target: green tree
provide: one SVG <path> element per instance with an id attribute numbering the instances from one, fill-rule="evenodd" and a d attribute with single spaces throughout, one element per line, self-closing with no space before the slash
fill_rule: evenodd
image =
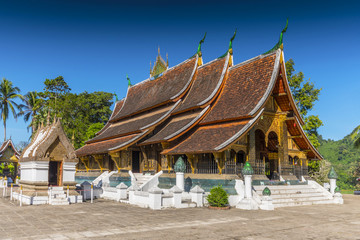
<path id="1" fill-rule="evenodd" d="M 44 100 L 42 99 L 36 91 L 31 91 L 33 92 L 28 92 L 24 97 L 24 104 L 19 105 L 22 110 L 18 113 L 18 116 L 22 116 L 24 117 L 24 121 L 27 122 L 31 119 L 31 121 L 28 127 L 29 130 L 30 126 L 33 134 L 36 131 L 37 125 L 36 119 L 34 118 L 41 109 L 43 105 Z"/>
<path id="2" fill-rule="evenodd" d="M 9 111 L 11 111 L 13 115 L 14 118 L 17 119 L 17 115 L 16 110 L 21 111 L 20 106 L 13 100 L 19 99 L 23 99 L 23 97 L 20 93 L 20 89 L 18 87 L 14 87 L 12 82 L 4 78 L 3 78 L 0 84 L 0 111 L 4 126 L 4 141 L 6 141 L 6 122 L 9 116 Z"/>
<path id="3" fill-rule="evenodd" d="M 96 133 L 100 131 L 104 126 L 104 124 L 100 122 L 96 123 L 94 123 L 89 126 L 86 133 L 86 140 L 88 140 L 95 137 Z"/>
<path id="4" fill-rule="evenodd" d="M 70 92 L 72 90 L 71 89 L 66 82 L 62 76 L 60 76 L 54 79 L 46 79 L 44 82 L 45 87 L 44 88 L 44 92 L 41 93 L 41 96 L 47 99 L 48 107 L 49 107 L 48 112 L 51 108 L 54 111 L 55 115 L 58 113 L 61 108 L 57 104 L 57 102 L 60 98 L 64 97 L 65 94 Z"/>
<path id="5" fill-rule="evenodd" d="M 295 67 L 295 62 L 291 59 L 286 62 L 286 72 L 289 83 L 294 99 L 301 114 L 305 121 L 304 130 L 312 143 L 317 149 L 320 145 L 318 138 L 318 128 L 323 125 L 322 121 L 317 116 L 307 114 L 312 110 L 314 106 L 316 101 L 318 101 L 321 88 L 319 89 L 315 87 L 314 83 L 309 80 L 305 80 L 305 75 L 301 72 L 295 73 L 294 65 Z"/>
<path id="6" fill-rule="evenodd" d="M 60 98 L 57 104 L 61 110 L 58 114 L 59 117 L 61 117 L 63 126 L 67 136 L 71 139 L 74 133 L 74 147 L 77 148 L 83 146 L 85 141 L 89 139 L 88 133 L 89 127 L 93 124 L 100 123 L 92 127 L 93 131 L 96 131 L 95 126 L 99 127 L 101 123 L 102 127 L 108 120 L 112 112 L 110 108 L 113 103 L 113 94 L 105 92 L 96 92 L 92 93 L 84 92 L 79 94 L 67 93 L 64 97 Z"/>

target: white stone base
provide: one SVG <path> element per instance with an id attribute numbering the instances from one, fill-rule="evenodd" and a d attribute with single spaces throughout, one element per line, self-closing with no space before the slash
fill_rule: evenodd
<path id="1" fill-rule="evenodd" d="M 22 195 L 21 198 L 23 204 L 28 205 L 38 205 L 49 204 L 49 197 L 47 196 L 32 196 Z M 82 196 L 80 195 L 70 195 L 68 199 L 68 200 L 70 204 L 78 203 L 82 203 L 83 201 Z M 16 192 L 13 192 L 12 196 L 14 201 L 17 202 L 21 201 L 20 200 L 20 194 Z"/>
<path id="2" fill-rule="evenodd" d="M 259 207 L 256 201 L 253 199 L 252 199 L 245 198 L 241 200 L 236 206 L 236 208 L 237 208 L 245 210 L 255 210 L 259 209 Z"/>

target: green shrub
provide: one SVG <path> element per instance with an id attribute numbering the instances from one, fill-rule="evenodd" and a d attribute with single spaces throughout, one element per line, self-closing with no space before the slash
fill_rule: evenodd
<path id="1" fill-rule="evenodd" d="M 210 190 L 210 194 L 207 197 L 207 201 L 209 202 L 210 206 L 217 207 L 224 207 L 228 205 L 228 195 L 224 189 L 220 185 L 216 187 L 214 187 Z"/>

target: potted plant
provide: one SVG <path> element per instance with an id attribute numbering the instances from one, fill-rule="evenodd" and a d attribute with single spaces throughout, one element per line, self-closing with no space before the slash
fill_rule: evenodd
<path id="1" fill-rule="evenodd" d="M 221 185 L 214 187 L 210 190 L 210 194 L 207 196 L 207 200 L 209 204 L 209 208 L 212 209 L 229 209 L 228 195 Z"/>

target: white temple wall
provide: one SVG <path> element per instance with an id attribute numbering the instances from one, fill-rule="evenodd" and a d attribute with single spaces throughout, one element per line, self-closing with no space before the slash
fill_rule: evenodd
<path id="1" fill-rule="evenodd" d="M 21 165 L 20 169 L 21 173 L 21 180 L 35 182 L 47 182 L 48 180 L 49 162 L 45 161 L 30 161 L 28 162 L 22 162 Z"/>
<path id="2" fill-rule="evenodd" d="M 63 165 L 63 182 L 75 182 L 76 164 L 78 163 L 74 162 L 64 162 Z"/>

